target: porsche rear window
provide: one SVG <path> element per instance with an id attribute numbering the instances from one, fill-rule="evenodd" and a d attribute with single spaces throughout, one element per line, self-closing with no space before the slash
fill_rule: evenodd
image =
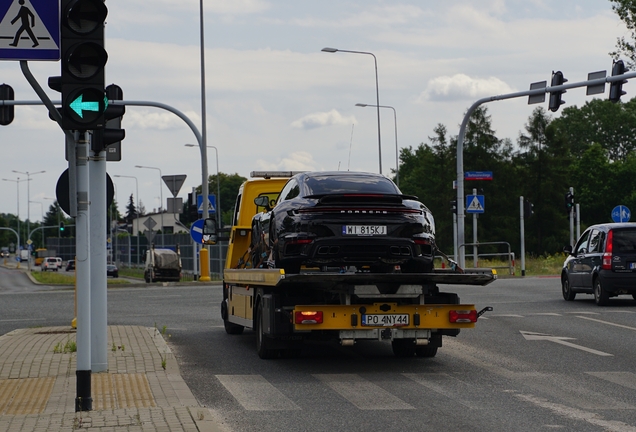
<path id="1" fill-rule="evenodd" d="M 636 253 L 636 230 L 630 229 L 614 229 L 613 232 L 613 253 Z"/>
<path id="2" fill-rule="evenodd" d="M 341 176 L 324 176 L 308 177 L 306 180 L 306 185 L 309 195 L 339 194 L 348 193 L 366 193 L 389 194 L 398 194 L 400 193 L 392 182 L 384 177 L 376 176 L 350 176 L 345 175 Z"/>

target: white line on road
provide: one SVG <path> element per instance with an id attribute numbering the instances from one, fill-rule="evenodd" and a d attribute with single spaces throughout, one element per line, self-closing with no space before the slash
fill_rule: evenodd
<path id="1" fill-rule="evenodd" d="M 632 330 L 636 330 L 636 328 L 619 324 L 609 322 L 601 320 L 591 318 L 582 316 L 577 316 L 577 318 L 585 319 L 587 320 L 605 324 L 614 326 L 618 327 Z"/>
<path id="2" fill-rule="evenodd" d="M 263 377 L 259 375 L 215 375 L 220 382 L 245 409 L 251 411 L 271 411 L 294 410 L 300 410 L 301 408 L 288 398 L 271 384 Z"/>
<path id="3" fill-rule="evenodd" d="M 355 374 L 315 374 L 314 376 L 357 407 L 363 410 L 394 410 L 415 409 L 414 407 L 403 401 L 375 384 L 372 383 Z"/>
<path id="4" fill-rule="evenodd" d="M 520 330 L 520 332 L 526 340 L 545 340 L 556 343 L 573 348 L 588 352 L 596 355 L 603 356 L 614 356 L 611 354 L 589 348 L 579 345 L 568 342 L 566 342 L 566 339 L 575 340 L 574 338 L 564 337 L 560 337 L 539 333 L 529 332 Z"/>

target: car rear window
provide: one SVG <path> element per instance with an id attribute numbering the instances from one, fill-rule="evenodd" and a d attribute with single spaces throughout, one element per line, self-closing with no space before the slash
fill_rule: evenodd
<path id="1" fill-rule="evenodd" d="M 613 253 L 636 253 L 636 230 L 632 229 L 624 229 L 622 230 L 613 230 Z"/>
<path id="2" fill-rule="evenodd" d="M 306 180 L 306 186 L 308 190 L 308 195 L 340 194 L 345 193 L 369 193 L 392 194 L 399 194 L 400 192 L 390 180 L 383 177 L 375 176 L 362 176 L 332 175 L 330 176 L 322 176 L 308 177 Z"/>

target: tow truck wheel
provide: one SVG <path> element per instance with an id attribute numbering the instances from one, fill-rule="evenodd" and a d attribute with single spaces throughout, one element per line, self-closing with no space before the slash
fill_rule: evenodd
<path id="1" fill-rule="evenodd" d="M 436 356 L 438 350 L 437 346 L 426 345 L 424 346 L 417 346 L 415 352 L 418 357 L 431 358 Z"/>
<path id="2" fill-rule="evenodd" d="M 278 357 L 278 351 L 271 348 L 271 341 L 269 337 L 264 334 L 263 325 L 263 316 L 262 303 L 259 302 L 259 305 L 257 309 L 257 313 L 255 325 L 256 327 L 256 340 L 257 338 L 256 346 L 258 355 L 262 359 L 270 359 Z"/>
<path id="3" fill-rule="evenodd" d="M 393 352 L 396 357 L 402 357 L 400 358 L 409 357 L 414 357 L 416 353 L 416 347 L 414 339 L 394 339 L 392 342 L 392 346 Z"/>

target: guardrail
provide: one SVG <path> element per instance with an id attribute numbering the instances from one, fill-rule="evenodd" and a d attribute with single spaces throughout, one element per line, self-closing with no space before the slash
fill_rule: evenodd
<path id="1" fill-rule="evenodd" d="M 503 260 L 508 262 L 508 265 L 504 266 L 497 266 L 491 267 L 497 269 L 508 269 L 510 275 L 514 275 L 515 273 L 514 254 L 511 250 L 510 244 L 507 242 L 487 242 L 481 243 L 466 243 L 459 246 L 461 247 L 470 246 L 495 245 L 503 245 L 507 246 L 507 252 L 493 253 L 485 254 L 481 254 L 477 253 L 477 257 L 474 256 L 474 254 L 466 254 L 465 257 L 473 256 L 474 269 L 478 267 L 479 257 L 507 257 Z"/>

